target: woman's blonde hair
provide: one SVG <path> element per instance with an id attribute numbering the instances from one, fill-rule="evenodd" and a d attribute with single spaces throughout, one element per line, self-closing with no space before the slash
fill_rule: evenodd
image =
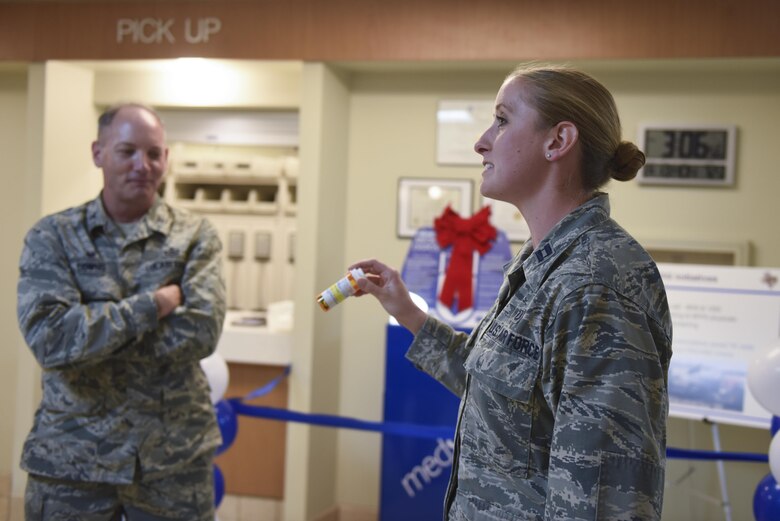
<path id="1" fill-rule="evenodd" d="M 621 181 L 633 179 L 645 162 L 645 156 L 633 143 L 621 140 L 621 125 L 613 97 L 604 86 L 592 77 L 582 72 L 562 66 L 532 66 L 520 66 L 507 76 L 506 82 L 517 78 L 521 80 L 525 88 L 524 101 L 530 105 L 539 113 L 542 124 L 550 127 L 562 121 L 572 122 L 577 128 L 582 149 L 582 183 L 587 190 L 597 190 L 612 178 Z"/>

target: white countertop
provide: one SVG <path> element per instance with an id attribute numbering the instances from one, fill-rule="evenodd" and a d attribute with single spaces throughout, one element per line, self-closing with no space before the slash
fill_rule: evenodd
<path id="1" fill-rule="evenodd" d="M 292 340 L 292 331 L 271 331 L 265 324 L 265 316 L 263 312 L 228 311 L 225 320 L 221 337 L 217 346 L 217 351 L 227 362 L 263 365 L 275 365 L 282 366 L 287 365 L 291 362 Z"/>

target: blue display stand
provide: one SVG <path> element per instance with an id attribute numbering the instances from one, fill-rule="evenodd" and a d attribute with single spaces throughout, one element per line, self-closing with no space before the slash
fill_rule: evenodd
<path id="1" fill-rule="evenodd" d="M 431 439 L 393 435 L 383 435 L 380 510 L 380 521 L 434 521 L 442 519 L 444 499 L 454 456 L 452 437 L 454 432 L 460 400 L 437 381 L 415 367 L 404 357 L 413 339 L 413 335 L 401 326 L 387 325 L 384 421 L 451 428 L 449 439 Z M 492 306 L 503 280 L 503 267 L 511 258 L 510 246 L 505 234 L 499 231 L 492 248 L 481 256 L 474 254 L 473 275 L 473 307 L 458 311 L 447 308 L 436 299 L 444 281 L 452 247 L 440 249 L 434 228 L 422 227 L 415 234 L 402 270 L 402 277 L 408 289 L 422 298 L 428 305 L 428 314 L 462 331 L 472 329 Z"/>
<path id="2" fill-rule="evenodd" d="M 380 521 L 433 521 L 441 519 L 443 514 L 443 503 L 453 459 L 452 438 L 435 440 L 392 435 L 383 435 L 382 457 Z M 417 369 L 405 358 L 405 354 L 413 339 L 413 335 L 402 326 L 387 325 L 386 378 L 384 405 L 384 420 L 433 426 L 452 426 L 453 436 L 458 411 L 459 399 L 431 377 Z"/>

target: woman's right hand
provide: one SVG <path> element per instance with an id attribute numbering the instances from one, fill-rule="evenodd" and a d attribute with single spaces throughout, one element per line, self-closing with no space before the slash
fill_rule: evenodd
<path id="1" fill-rule="evenodd" d="M 408 290 L 402 280 L 398 271 L 375 259 L 371 259 L 358 262 L 350 266 L 349 269 L 360 268 L 367 275 L 366 279 L 357 280 L 360 291 L 356 294 L 359 296 L 365 293 L 373 295 L 379 301 L 383 308 L 403 326 L 415 334 L 420 330 L 428 315 L 412 301 Z"/>

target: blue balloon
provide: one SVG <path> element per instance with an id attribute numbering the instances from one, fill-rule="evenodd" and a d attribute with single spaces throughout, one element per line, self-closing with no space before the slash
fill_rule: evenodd
<path id="1" fill-rule="evenodd" d="M 225 400 L 219 400 L 215 406 L 215 411 L 217 422 L 219 426 L 222 437 L 222 444 L 216 450 L 215 455 L 218 455 L 226 451 L 232 444 L 237 436 L 238 426 L 237 416 L 231 404 Z"/>
<path id="2" fill-rule="evenodd" d="M 773 416 L 771 422 L 771 426 L 770 430 L 773 437 L 780 429 L 780 416 Z"/>
<path id="3" fill-rule="evenodd" d="M 213 468 L 214 494 L 214 503 L 215 507 L 219 507 L 221 503 L 224 496 L 225 488 L 224 476 L 223 476 L 222 472 L 218 466 L 214 463 Z"/>
<path id="4" fill-rule="evenodd" d="M 753 510 L 756 521 L 775 521 L 780 520 L 780 487 L 771 473 L 765 476 L 759 483 L 753 498 Z"/>

